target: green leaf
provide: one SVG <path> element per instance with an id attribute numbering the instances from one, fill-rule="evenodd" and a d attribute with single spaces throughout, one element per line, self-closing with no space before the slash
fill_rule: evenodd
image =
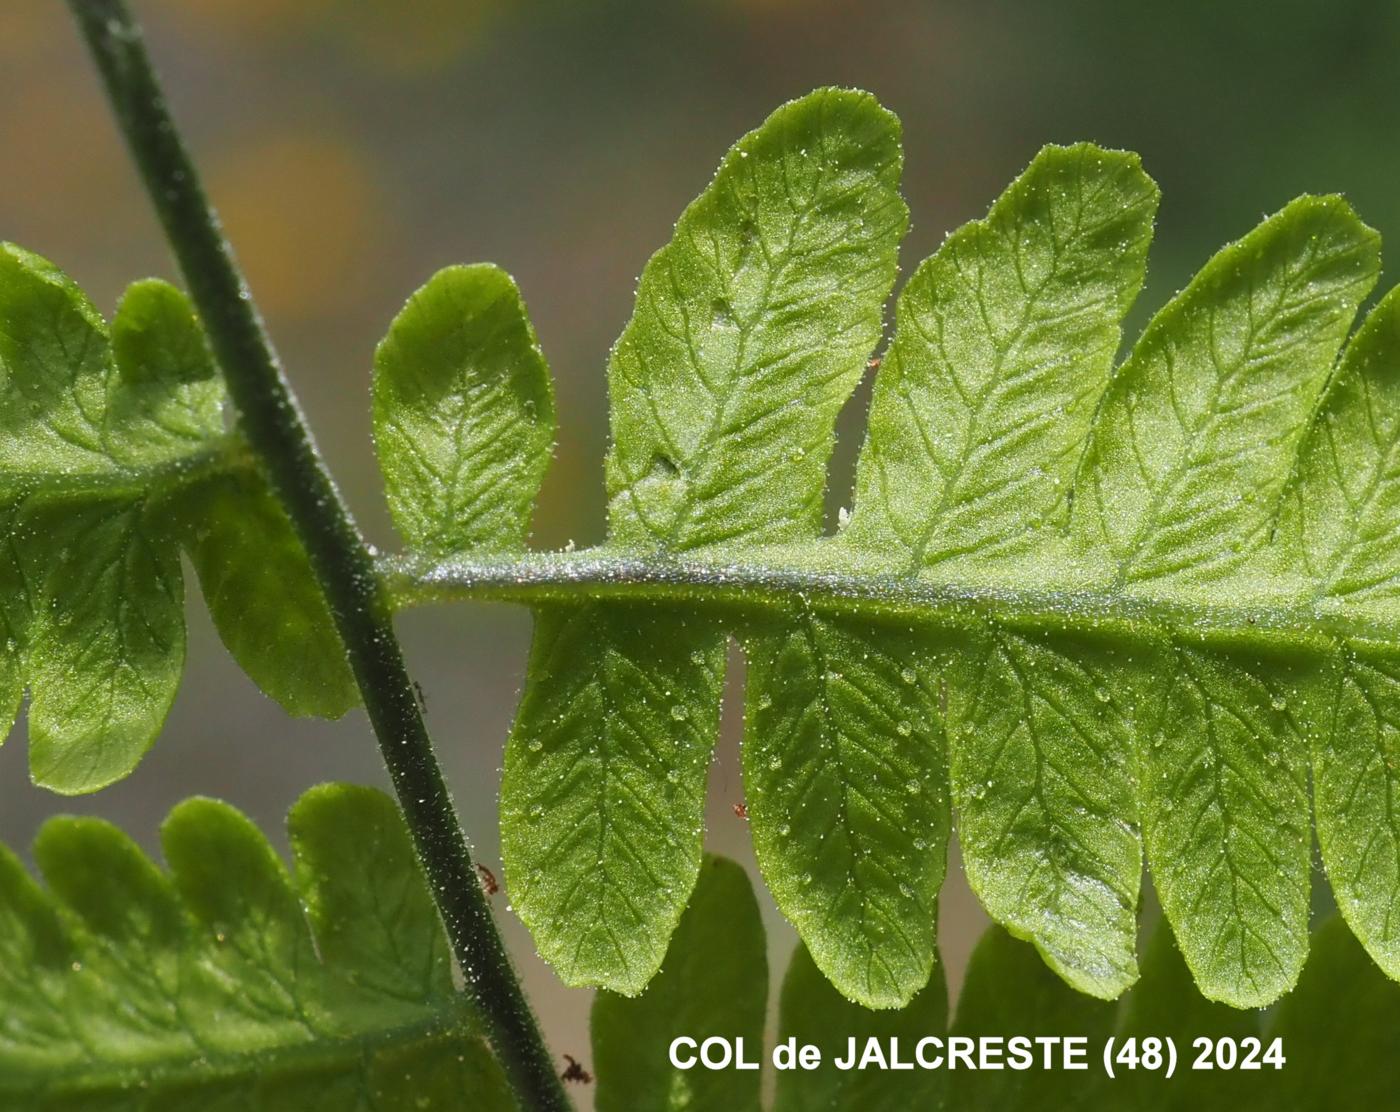
<path id="1" fill-rule="evenodd" d="M 511 1108 L 504 1081 L 452 985 L 445 941 L 398 812 L 387 797 L 368 789 L 331 784 L 303 795 L 289 819 L 298 878 L 294 886 L 276 853 L 247 819 L 226 804 L 195 798 L 174 809 L 161 831 L 169 874 L 156 867 L 125 835 L 99 819 L 58 818 L 44 825 L 33 849 L 47 887 L 39 887 L 9 851 L 0 851 L 0 984 L 6 1004 L 6 1022 L 0 1029 L 0 1105 L 42 1109 L 309 1109 Z"/>
<path id="2" fill-rule="evenodd" d="M 621 548 L 689 550 L 742 539 L 748 543 L 816 537 L 835 420 L 881 331 L 881 305 L 894 279 L 896 246 L 908 220 L 896 187 L 901 164 L 897 122 L 867 95 L 826 89 L 785 106 L 731 149 L 710 186 L 679 220 L 673 240 L 648 263 L 638 288 L 637 309 L 612 354 L 609 368 L 613 445 L 607 466 L 611 544 Z M 541 609 L 527 690 L 508 750 L 503 790 L 503 847 L 507 870 L 518 879 L 512 899 L 565 980 L 636 993 L 657 969 L 698 867 L 703 775 L 715 734 L 723 673 L 723 632 L 663 611 L 645 619 L 647 643 L 666 644 L 666 664 L 637 652 L 630 610 L 596 606 L 560 616 Z M 554 836 L 554 818 L 533 830 L 519 818 L 533 807 L 557 805 L 564 795 L 590 808 L 586 829 L 617 829 L 623 873 L 604 840 Z M 607 716 L 559 717 L 581 687 L 596 693 Z M 556 647 L 560 625 L 591 631 L 575 652 Z M 537 694 L 542 675 L 552 680 L 570 669 L 577 673 L 551 696 Z M 536 744 L 553 755 L 547 769 L 527 756 Z M 624 666 L 610 678 L 595 674 L 609 660 Z M 571 825 L 582 821 L 575 807 L 561 807 Z M 707 663 L 698 671 L 683 664 L 691 655 Z M 602 909 L 622 917 L 608 925 Z"/>
<path id="3" fill-rule="evenodd" d="M 104 442 L 103 416 L 115 370 L 106 350 L 102 318 L 76 285 L 46 260 L 7 243 L 0 248 L 0 358 L 6 373 L 0 384 L 0 456 L 8 486 L 56 475 L 101 475 L 115 469 Z"/>
<path id="4" fill-rule="evenodd" d="M 1140 776 L 1147 856 L 1161 902 L 1187 961 L 1205 995 L 1238 1007 L 1263 1006 L 1292 987 L 1307 955 L 1311 858 L 1305 742 L 1289 710 L 1289 702 L 1301 703 L 1294 660 L 1270 654 L 1268 647 L 1206 651 L 1179 644 L 1164 665 L 1166 692 L 1154 732 L 1144 739 Z"/>
<path id="5" fill-rule="evenodd" d="M 201 329 L 184 295 L 168 284 L 154 279 L 131 284 L 124 294 L 111 326 L 111 349 L 122 380 L 109 394 L 105 422 L 113 452 L 132 464 L 162 451 L 177 455 L 199 450 L 223 434 L 224 389 Z"/>
<path id="6" fill-rule="evenodd" d="M 451 267 L 438 272 L 412 298 L 393 323 L 375 358 L 373 408 L 375 440 L 394 523 L 413 549 L 436 555 L 481 548 L 500 553 L 524 548 L 531 509 L 551 453 L 554 430 L 554 404 L 548 370 L 516 286 L 509 276 L 491 265 Z"/>
<path id="7" fill-rule="evenodd" d="M 1142 962 L 1142 978 L 1124 999 L 1120 1009 L 1118 1035 L 1141 1040 L 1172 1038 L 1181 1056 L 1190 1055 L 1169 1079 L 1164 1072 L 1142 1069 L 1120 1072 L 1109 1089 L 1114 1099 L 1122 1099 L 1122 1106 L 1146 1112 L 1195 1112 L 1202 1108 L 1249 1108 L 1261 1088 L 1267 1087 L 1257 1072 L 1190 1069 L 1198 1053 L 1193 1043 L 1200 1038 L 1241 1040 L 1261 1034 L 1257 1015 L 1208 1000 L 1198 992 L 1168 926 L 1163 921 L 1153 931 Z M 1345 1037 L 1345 1032 L 1339 1027 L 1335 1036 Z"/>
<path id="8" fill-rule="evenodd" d="M 684 550 L 742 541 L 751 544 L 807 540 L 818 533 L 835 417 L 858 381 L 881 332 L 882 305 L 895 279 L 897 245 L 909 223 L 898 185 L 902 162 L 898 122 L 867 94 L 827 88 L 785 105 L 728 151 L 712 183 L 678 220 L 672 241 L 648 262 L 638 287 L 636 310 L 613 351 L 608 370 L 613 442 L 606 466 L 611 537 L 619 546 Z"/>
<path id="9" fill-rule="evenodd" d="M 1100 1048 L 1114 1029 L 1115 1006 L 1070 991 L 1037 959 L 1035 950 L 994 926 L 985 933 L 971 957 L 957 1007 L 951 1034 L 972 1038 L 1016 1034 L 1033 1040 L 1039 1036 L 1083 1036 L 1089 1048 Z M 1013 1109 L 1049 1108 L 1070 1110 L 1099 1108 L 1098 1087 L 1091 1073 L 1057 1069 L 985 1071 L 954 1070 L 950 1074 L 950 1107 L 960 1109 Z M 1097 1070 L 1099 1065 L 1091 1061 L 1088 1069 Z"/>
<path id="10" fill-rule="evenodd" d="M 35 781 L 63 792 L 91 790 L 126 775 L 153 741 L 174 696 L 184 652 L 181 576 L 160 520 L 148 513 L 144 495 L 164 467 L 180 462 L 170 439 L 153 432 L 146 412 L 159 410 L 159 380 L 128 384 L 130 373 L 111 358 L 101 317 L 77 288 L 46 261 L 6 244 L 0 251 L 0 497 L 6 509 L 7 552 L 0 574 L 0 592 L 6 596 L 8 703 L 13 711 L 21 679 L 31 690 L 31 768 Z M 126 303 L 128 321 L 160 297 L 150 286 L 134 292 Z M 107 425 L 108 408 L 134 415 L 130 427 Z"/>
<path id="11" fill-rule="evenodd" d="M 106 500 L 85 505 L 29 503 L 15 531 L 24 543 L 25 570 L 35 614 L 27 631 L 25 667 L 32 693 L 30 712 L 30 769 L 35 782 L 59 792 L 76 793 L 104 786 L 128 774 L 156 738 L 178 687 L 184 656 L 183 585 L 176 548 L 143 501 Z"/>
<path id="12" fill-rule="evenodd" d="M 1339 197 L 1300 197 L 1219 253 L 1153 319 L 1116 371 L 1121 322 L 1141 286 L 1158 191 L 1133 156 L 1084 145 L 1045 148 L 984 218 L 956 232 L 915 272 L 896 303 L 896 331 L 877 373 L 852 509 L 829 537 L 819 527 L 832 423 L 874 341 L 903 213 L 896 200 L 897 126 L 864 96 L 825 90 L 788 106 L 740 144 L 649 266 L 610 368 L 614 437 L 607 464 L 611 536 L 600 550 L 549 555 L 418 554 L 387 565 L 399 598 L 497 597 L 533 605 L 552 644 L 551 607 L 665 613 L 674 655 L 737 635 L 748 657 L 744 770 L 759 864 L 817 964 L 847 997 L 869 1006 L 903 1004 L 928 978 L 947 813 L 944 748 L 970 882 L 994 919 L 1033 944 L 1071 986 L 1112 999 L 1137 978 L 1135 920 L 1144 861 L 1193 977 L 1207 997 L 1245 1008 L 1271 1004 L 1296 980 L 1308 950 L 1309 780 L 1316 784 L 1317 828 L 1341 907 L 1376 958 L 1392 970 L 1400 833 L 1389 821 L 1400 633 L 1399 414 L 1389 396 L 1400 351 L 1400 298 L 1383 299 L 1338 366 L 1336 358 L 1379 270 L 1378 238 Z M 507 765 L 531 738 L 583 762 L 605 750 L 608 730 L 584 714 L 557 728 L 587 665 L 614 652 L 599 633 L 587 653 L 535 654 Z M 655 687 L 684 694 L 676 725 L 634 709 L 657 749 L 703 744 L 693 725 L 720 699 L 720 674 L 686 687 L 659 670 L 612 706 L 644 704 Z M 580 863 L 533 856 L 539 890 L 562 898 L 525 909 L 557 937 L 595 929 L 597 901 L 576 899 Z M 641 906 L 648 952 L 657 961 L 676 905 Z M 694 812 L 661 811 L 649 829 L 656 845 L 673 845 Z M 570 976 L 612 984 L 623 954 Z M 593 822 L 617 811 L 616 800 L 593 794 Z"/>
<path id="13" fill-rule="evenodd" d="M 1400 536 L 1395 527 L 1400 511 L 1400 377 L 1400 290 L 1391 290 L 1372 311 L 1353 338 L 1299 455 L 1298 477 L 1283 504 L 1278 533 L 1292 570 L 1309 580 L 1318 612 L 1393 621 L 1400 611 Z M 1391 977 L 1400 977 L 1400 817 L 1392 803 L 1400 780 L 1400 658 L 1394 646 L 1354 639 L 1343 644 L 1332 668 L 1323 668 L 1309 733 L 1318 840 L 1341 914 L 1382 969 Z"/>
<path id="14" fill-rule="evenodd" d="M 337 718 L 359 703 L 358 689 L 328 606 L 286 513 L 257 471 L 247 469 L 212 475 L 187 487 L 170 506 L 181 530 L 180 539 L 199 577 L 201 592 L 225 647 L 259 688 L 291 714 Z"/>
<path id="15" fill-rule="evenodd" d="M 1082 145 L 1045 148 L 982 220 L 964 226 L 919 267 L 898 300 L 898 329 L 877 378 L 867 442 L 860 458 L 855 511 L 842 540 L 853 549 L 907 572 L 982 579 L 1014 559 L 1016 580 L 1034 579 L 1064 548 L 1058 529 L 1078 452 L 1112 368 L 1121 319 L 1141 287 L 1158 192 L 1134 156 Z M 1097 696 L 1113 678 L 1112 650 L 991 628 L 972 634 L 968 650 L 950 663 L 948 722 L 955 734 L 954 779 L 968 877 L 995 919 L 1036 942 L 1056 969 L 1083 990 L 1112 998 L 1134 979 L 1134 915 L 1140 864 L 1127 730 L 1138 695 L 1130 681 L 1119 694 L 1126 707 L 1104 707 Z"/>
<path id="16" fill-rule="evenodd" d="M 1377 239 L 1337 198 L 1302 198 L 1224 251 L 1152 322 L 1107 395 L 1085 455 L 1075 532 L 1109 561 L 1115 587 L 1167 599 L 1197 597 L 1229 579 L 1233 591 L 1270 591 L 1271 559 L 1245 560 L 1264 547 L 1311 414 L 1358 303 L 1375 280 Z M 1309 851 L 1305 748 L 1286 710 L 1294 683 L 1285 657 L 1258 666 L 1259 648 L 1206 652 L 1178 642 L 1159 726 L 1141 745 L 1146 846 L 1167 916 L 1205 994 L 1241 1006 L 1266 1004 L 1292 985 L 1306 956 Z"/>
<path id="17" fill-rule="evenodd" d="M 1279 494 L 1292 471 L 1299 444 L 1357 308 L 1377 279 L 1379 239 L 1339 197 L 1302 197 L 1221 252 L 1152 320 L 1105 395 L 1089 438 L 1076 487 L 1074 535 L 1086 551 L 1096 554 L 1115 587 L 1167 597 L 1198 595 L 1236 571 L 1248 583 L 1247 559 L 1266 542 Z"/>
<path id="18" fill-rule="evenodd" d="M 1343 917 L 1387 976 L 1400 979 L 1400 926 L 1394 921 L 1400 910 L 1400 817 L 1393 802 L 1400 783 L 1400 655 L 1392 649 L 1357 644 L 1346 647 L 1326 689 L 1317 696 L 1319 716 L 1327 727 L 1310 730 L 1317 832 L 1323 859 Z"/>
<path id="19" fill-rule="evenodd" d="M 641 1108 L 658 1112 L 758 1112 L 760 1072 L 745 1069 L 675 1071 L 669 1057 L 672 1040 L 685 1035 L 699 1044 L 712 1037 L 743 1038 L 748 1061 L 761 1060 L 768 980 L 764 933 L 757 903 L 744 869 L 727 859 L 706 856 L 691 899 L 671 941 L 664 968 L 640 996 L 629 998 L 601 990 L 594 999 L 591 1022 L 594 1065 L 599 1079 L 595 1105 L 600 1112 L 630 1112 Z"/>
<path id="20" fill-rule="evenodd" d="M 529 673 L 556 676 L 563 682 L 528 685 L 508 744 L 501 793 L 502 849 L 513 906 L 532 931 L 538 949 L 568 985 L 591 985 L 601 980 L 616 993 L 639 994 L 659 967 L 700 868 L 705 784 L 720 706 L 712 694 L 723 674 L 725 641 L 721 630 L 691 629 L 668 608 L 584 606 L 547 608 L 538 615 Z"/>
<path id="21" fill-rule="evenodd" d="M 813 1044 L 821 1049 L 821 1065 L 813 1070 L 783 1071 L 778 1074 L 774 1112 L 822 1112 L 833 1109 L 859 1109 L 863 1112 L 901 1112 L 909 1108 L 936 1109 L 944 1107 L 949 1075 L 941 1071 L 880 1069 L 837 1069 L 833 1061 L 846 1058 L 854 1045 L 858 1062 L 873 1038 L 887 1053 L 892 1041 L 898 1040 L 902 1061 L 910 1061 L 918 1040 L 945 1031 L 948 1019 L 947 989 L 941 968 L 935 968 L 930 981 L 900 1010 L 871 1011 L 843 998 L 828 982 L 805 948 L 798 946 L 784 979 L 779 1016 L 779 1040 L 795 1038 L 798 1046 Z"/>
<path id="22" fill-rule="evenodd" d="M 1295 991 L 1282 1001 L 1268 1033 L 1268 1039 L 1281 1038 L 1287 1062 L 1284 1072 L 1270 1076 L 1257 1104 L 1260 1109 L 1286 1107 L 1302 1112 L 1320 1112 L 1340 1108 L 1379 1108 L 1393 1102 L 1400 1079 L 1400 987 L 1379 972 L 1339 918 L 1325 922 L 1313 936 L 1313 953 Z"/>
<path id="23" fill-rule="evenodd" d="M 743 762 L 748 814 L 757 858 L 780 909 L 797 927 L 818 966 L 853 999 L 870 1007 L 900 1007 L 927 983 L 934 960 L 935 901 L 944 876 L 949 820 L 946 758 L 938 708 L 942 681 L 934 664 L 939 648 L 925 635 L 894 626 L 804 615 L 747 632 L 743 642 L 750 663 Z"/>
<path id="24" fill-rule="evenodd" d="M 866 444 L 859 460 L 855 508 L 846 542 L 901 569 L 933 568 L 940 577 L 977 576 L 1017 555 L 1047 558 L 1064 542 L 1053 526 L 1063 516 L 1076 462 L 1112 370 L 1122 319 L 1141 288 L 1159 193 L 1135 155 L 1081 145 L 1044 148 L 983 219 L 964 226 L 916 270 L 898 299 L 896 334 L 877 375 Z M 1024 561 L 1015 565 L 1018 578 L 1033 573 Z"/>
<path id="25" fill-rule="evenodd" d="M 1278 529 L 1290 570 L 1312 581 L 1320 605 L 1331 612 L 1364 614 L 1376 618 L 1394 617 L 1400 604 L 1400 586 L 1393 577 L 1400 568 L 1400 539 L 1394 530 L 1396 486 L 1400 473 L 1395 416 L 1400 399 L 1400 383 L 1394 370 L 1400 358 L 1400 289 L 1393 289 L 1379 301 L 1353 337 L 1299 453 L 1296 480 L 1283 503 Z"/>
<path id="26" fill-rule="evenodd" d="M 26 686 L 30 692 L 31 771 L 36 783 L 66 794 L 96 790 L 130 773 L 157 736 L 179 684 L 185 649 L 180 542 L 185 541 L 207 581 L 249 592 L 215 604 L 215 616 L 241 664 L 292 711 L 340 714 L 354 701 L 354 690 L 324 601 L 312 582 L 304 554 L 275 509 L 263 508 L 260 520 L 207 519 L 229 511 L 210 484 L 226 483 L 270 501 L 239 437 L 223 431 L 223 388 L 198 323 L 184 295 L 161 281 L 137 282 L 124 295 L 110 331 L 80 289 L 46 261 L 12 246 L 0 246 L 0 514 L 8 544 L 0 564 L 0 710 L 7 733 Z"/>
<path id="27" fill-rule="evenodd" d="M 992 916 L 1014 934 L 1034 942 L 1051 967 L 1077 989 L 1109 1000 L 1136 980 L 1136 908 L 1143 859 L 1137 826 L 1137 782 L 1132 759 L 1134 728 L 1151 717 L 1161 656 L 1151 645 L 1109 644 L 1088 637 L 1005 628 L 989 622 L 952 661 L 948 673 L 948 729 L 953 740 L 953 781 L 960 818 L 959 839 L 968 881 Z"/>

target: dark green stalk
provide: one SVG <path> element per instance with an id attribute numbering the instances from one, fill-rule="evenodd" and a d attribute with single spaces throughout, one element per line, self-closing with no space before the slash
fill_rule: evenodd
<path id="1" fill-rule="evenodd" d="M 402 809 L 472 998 L 523 1107 L 558 1111 L 570 1105 L 497 930 L 429 739 L 393 628 L 391 612 L 367 546 L 322 461 L 165 102 L 139 27 L 123 0 L 68 0 L 103 78 L 109 100 L 137 164 L 225 376 L 242 429 L 289 514 L 329 602 Z"/>

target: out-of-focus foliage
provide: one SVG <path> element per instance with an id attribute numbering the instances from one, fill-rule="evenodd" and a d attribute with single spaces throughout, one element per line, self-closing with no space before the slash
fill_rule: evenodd
<path id="1" fill-rule="evenodd" d="M 294 876 L 250 820 L 228 805 L 199 797 L 177 806 L 161 827 L 168 872 L 159 868 L 120 830 L 98 819 L 54 818 L 42 829 L 33 848 L 44 883 L 37 883 L 9 850 L 0 846 L 0 979 L 5 1019 L 0 1028 L 0 1107 L 48 1112 L 195 1112 L 213 1107 L 251 1112 L 462 1110 L 501 1112 L 515 1107 L 500 1069 L 479 1037 L 475 1018 L 453 984 L 449 947 L 394 801 L 371 789 L 331 784 L 307 791 L 289 814 Z"/>
<path id="2" fill-rule="evenodd" d="M 799 946 L 785 972 L 775 1034 L 764 1047 L 755 1037 L 753 1009 L 763 1010 L 748 986 L 764 983 L 763 928 L 742 870 L 723 859 L 709 858 L 676 935 L 665 972 L 639 997 L 628 999 L 601 992 L 594 1005 L 592 1028 L 599 1112 L 759 1112 L 760 1072 L 771 1070 L 769 1052 L 773 1046 L 816 1046 L 820 1065 L 775 1070 L 774 1112 L 1041 1112 L 1046 1109 L 1099 1112 L 1305 1112 L 1388 1107 L 1400 1079 L 1400 986 L 1382 975 L 1338 918 L 1326 919 L 1313 934 L 1312 955 L 1297 990 L 1272 1014 L 1236 1010 L 1204 999 L 1196 990 L 1166 923 L 1157 925 L 1145 958 L 1141 983 L 1117 1006 L 1076 993 L 1049 972 L 1031 947 L 994 926 L 976 947 L 953 1016 L 949 1014 L 947 988 L 938 972 L 904 1010 L 868 1012 L 838 995 Z M 744 1041 L 743 1058 L 759 1067 L 751 1071 L 657 1070 L 678 1036 L 701 1041 L 712 1033 Z M 1080 1066 L 1064 1069 L 1059 1039 L 1082 1039 Z M 1104 1047 L 1111 1037 L 1114 1077 L 1104 1070 Z M 1175 1068 L 1168 1077 L 1168 1038 L 1175 1043 Z M 954 1040 L 962 1040 L 968 1057 L 955 1063 Z M 726 990 L 742 972 L 744 991 Z M 1031 1040 L 1055 1039 L 1049 1051 Z M 698 1048 L 681 1044 L 682 1059 Z"/>

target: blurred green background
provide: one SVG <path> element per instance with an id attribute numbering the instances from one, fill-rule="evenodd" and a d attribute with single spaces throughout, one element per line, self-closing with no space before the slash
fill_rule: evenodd
<path id="1" fill-rule="evenodd" d="M 602 539 L 606 350 L 630 312 L 634 279 L 730 143 L 783 100 L 831 82 L 869 88 L 904 120 L 912 232 L 903 250 L 906 270 L 987 205 L 1044 142 L 1084 139 L 1138 150 L 1165 194 L 1147 290 L 1132 319 L 1135 327 L 1216 248 L 1301 191 L 1340 191 L 1400 250 L 1400 4 L 1362 0 L 1129 4 L 1093 2 L 919 3 L 891 0 L 136 0 L 180 118 L 330 463 L 375 542 L 393 546 L 368 441 L 370 351 L 409 292 L 445 263 L 494 260 L 518 278 L 557 380 L 563 427 L 535 530 L 542 547 Z M 0 235 L 53 258 L 110 309 L 127 280 L 173 270 L 60 0 L 3 0 L 0 20 Z M 22 737 L 0 749 L 0 839 L 22 847 L 45 816 L 58 810 L 107 815 L 151 845 L 160 815 L 188 793 L 219 794 L 275 830 L 287 806 L 308 784 L 330 778 L 385 782 L 362 715 L 337 724 L 289 721 L 228 662 L 196 602 L 187 679 L 163 739 L 131 779 L 95 797 L 64 801 L 28 786 Z M 498 867 L 495 807 L 501 747 L 518 694 L 529 631 L 528 614 L 501 606 L 407 613 L 399 622 L 461 811 L 483 861 Z M 501 894 L 497 906 L 556 1050 L 587 1059 L 587 993 L 563 990 L 538 960 Z M 730 809 L 741 797 L 732 698 L 712 783 L 709 844 L 752 865 L 745 826 Z M 956 871 L 943 898 L 942 939 L 954 985 L 983 920 Z M 847 412 L 833 478 L 833 506 L 846 500 L 864 393 Z M 775 968 L 783 968 L 793 936 L 784 927 L 773 931 Z"/>

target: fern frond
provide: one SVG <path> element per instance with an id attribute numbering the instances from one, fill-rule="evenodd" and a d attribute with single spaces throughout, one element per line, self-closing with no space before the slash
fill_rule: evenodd
<path id="1" fill-rule="evenodd" d="M 1155 318 L 1116 370 L 1121 323 L 1142 282 L 1158 192 L 1134 156 L 1089 145 L 1045 148 L 984 218 L 954 233 L 903 288 L 874 391 L 853 506 L 833 536 L 821 530 L 825 479 L 836 419 L 876 347 L 905 222 L 898 123 L 867 94 L 824 89 L 784 107 L 737 145 L 641 277 L 635 313 L 611 355 L 610 539 L 595 552 L 530 556 L 477 537 L 450 553 L 428 545 L 384 566 L 401 601 L 481 596 L 527 602 L 537 614 L 527 685 L 506 752 L 501 831 L 514 904 L 565 981 L 635 994 L 655 974 L 700 866 L 702 804 L 731 634 L 748 656 L 743 773 L 758 862 L 778 903 L 839 991 L 865 1006 L 902 1006 L 927 982 L 934 962 L 934 910 L 954 807 L 968 876 L 988 911 L 1079 990 L 1113 999 L 1138 977 L 1135 934 L 1141 870 L 1150 868 L 1185 959 L 1206 996 L 1242 1007 L 1269 1004 L 1295 983 L 1306 955 L 1311 806 L 1342 914 L 1386 973 L 1400 976 L 1400 833 L 1386 804 L 1396 788 L 1394 723 L 1400 722 L 1400 398 L 1400 294 L 1384 298 L 1337 360 L 1379 269 L 1378 238 L 1339 197 L 1300 197 L 1220 253 Z M 460 420 L 455 451 L 508 470 L 502 447 Z M 511 498 L 537 481 L 535 440 L 521 437 Z M 516 323 L 514 366 L 542 367 L 526 325 Z M 515 372 L 491 362 L 492 390 L 510 398 Z M 468 536 L 466 512 L 443 533 Z M 430 480 L 422 505 L 446 504 Z M 459 311 L 458 328 L 486 327 Z M 391 489 L 401 465 L 384 459 Z"/>

